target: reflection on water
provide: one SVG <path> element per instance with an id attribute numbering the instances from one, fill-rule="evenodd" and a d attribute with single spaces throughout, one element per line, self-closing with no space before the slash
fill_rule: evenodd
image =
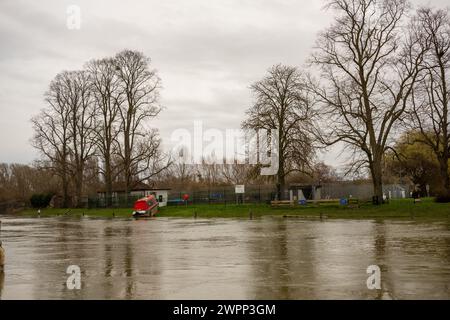
<path id="1" fill-rule="evenodd" d="M 158 219 L 150 220 L 114 220 L 55 218 L 35 219 L 7 217 L 3 221 L 1 235 L 7 258 L 4 274 L 0 273 L 0 298 L 5 299 L 267 299 L 415 299 L 450 299 L 450 223 L 446 221 L 437 222 L 346 220 L 309 221 L 298 219 L 266 218 L 254 220 L 215 219 L 211 220 Z M 366 268 L 374 264 L 380 266 L 382 273 L 382 290 L 368 290 Z M 66 286 L 68 265 L 81 266 L 82 290 L 69 290 Z"/>
<path id="2" fill-rule="evenodd" d="M 4 280 L 5 276 L 3 271 L 1 269 L 0 272 L 0 297 L 1 299 L 4 285 Z"/>

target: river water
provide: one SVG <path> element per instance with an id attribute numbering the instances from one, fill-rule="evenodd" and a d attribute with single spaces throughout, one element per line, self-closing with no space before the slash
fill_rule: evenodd
<path id="1" fill-rule="evenodd" d="M 206 220 L 157 218 L 152 220 L 144 220 L 73 218 L 22 218 L 2 216 L 1 238 L 6 254 L 5 272 L 0 274 L 0 298 L 5 299 L 435 299 L 450 299 L 450 221 L 336 220 L 309 220 L 268 217 L 254 220 L 234 219 L 212 219 Z M 381 290 L 369 290 L 366 283 L 369 276 L 366 272 L 369 265 L 379 265 L 381 272 Z M 81 290 L 67 288 L 67 268 L 71 265 L 80 266 Z"/>

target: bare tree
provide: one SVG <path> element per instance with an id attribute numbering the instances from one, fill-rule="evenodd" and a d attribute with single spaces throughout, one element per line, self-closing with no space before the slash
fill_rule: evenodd
<path id="1" fill-rule="evenodd" d="M 19 200 L 24 202 L 28 201 L 33 193 L 54 193 L 59 188 L 59 178 L 55 176 L 53 171 L 44 169 L 34 166 L 19 164 L 10 164 L 0 163 L 0 201 L 9 200 Z"/>
<path id="2" fill-rule="evenodd" d="M 172 157 L 173 161 L 169 169 L 169 174 L 176 179 L 180 183 L 182 184 L 193 181 L 193 165 L 188 163 L 187 164 L 186 155 L 188 151 L 186 147 L 184 147 L 174 151 L 178 154 L 173 154 Z"/>
<path id="3" fill-rule="evenodd" d="M 84 71 L 73 71 L 71 72 L 63 72 L 62 77 L 63 84 L 66 88 L 64 98 L 69 108 L 69 126 L 68 126 L 70 138 L 69 149 L 70 166 L 74 183 L 75 197 L 74 206 L 80 206 L 83 193 L 85 165 L 92 156 L 95 149 L 95 116 L 93 104 L 91 81 L 88 72 Z"/>
<path id="4" fill-rule="evenodd" d="M 64 74 L 57 75 L 50 85 L 49 89 L 45 95 L 45 99 L 48 105 L 47 108 L 42 109 L 40 113 L 31 120 L 33 125 L 34 135 L 32 139 L 32 145 L 43 155 L 46 160 L 44 163 L 54 171 L 61 179 L 62 185 L 63 207 L 69 206 L 69 192 L 70 174 L 69 170 L 70 132 L 70 107 L 65 97 L 67 93 L 64 83 Z"/>
<path id="5" fill-rule="evenodd" d="M 87 69 L 89 70 L 92 83 L 92 88 L 96 106 L 96 140 L 98 153 L 102 161 L 102 165 L 99 169 L 104 178 L 106 195 L 107 206 L 111 205 L 112 191 L 112 186 L 118 170 L 117 166 L 113 160 L 114 156 L 117 155 L 117 140 L 119 132 L 119 107 L 123 101 L 124 95 L 117 76 L 116 64 L 114 59 L 107 58 L 103 59 L 90 61 L 87 65 Z"/>
<path id="6" fill-rule="evenodd" d="M 422 41 L 422 45 L 428 49 L 423 62 L 425 77 L 415 85 L 412 98 L 411 123 L 413 127 L 419 129 L 421 134 L 417 140 L 425 144 L 431 148 L 438 159 L 442 186 L 446 195 L 450 197 L 450 180 L 449 169 L 450 147 L 450 125 L 449 112 L 450 89 L 449 85 L 450 81 L 450 18 L 447 10 L 435 10 L 425 7 L 418 10 L 415 20 L 416 31 L 421 34 L 418 38 Z"/>
<path id="7" fill-rule="evenodd" d="M 318 184 L 325 183 L 335 182 L 339 180 L 339 176 L 335 169 L 335 168 L 325 164 L 324 162 L 319 162 L 314 165 L 312 177 L 311 177 L 313 182 Z"/>
<path id="8" fill-rule="evenodd" d="M 254 165 L 237 163 L 239 161 L 235 160 L 231 163 L 227 163 L 225 160 L 222 166 L 222 175 L 225 181 L 229 184 L 237 185 L 241 184 L 245 184 L 249 183 L 252 177 L 253 170 L 255 166 Z"/>
<path id="9" fill-rule="evenodd" d="M 389 147 L 391 134 L 404 113 L 413 86 L 420 72 L 423 55 L 423 49 L 413 36 L 410 36 L 405 27 L 405 18 L 410 6 L 406 0 L 330 0 L 327 6 L 336 12 L 335 22 L 319 36 L 312 63 L 318 66 L 321 73 L 321 85 L 314 84 L 310 86 L 316 95 L 322 116 L 323 142 L 329 145 L 342 141 L 352 148 L 356 156 L 353 169 L 368 167 L 372 178 L 375 196 L 382 200 L 382 160 L 385 152 Z"/>
<path id="10" fill-rule="evenodd" d="M 244 129 L 259 130 L 277 130 L 278 142 L 278 165 L 277 182 L 279 189 L 279 199 L 284 193 L 286 176 L 293 172 L 306 170 L 313 159 L 314 152 L 310 135 L 312 113 L 311 102 L 307 94 L 302 76 L 296 67 L 277 65 L 268 70 L 268 75 L 263 79 L 253 84 L 251 88 L 255 96 L 255 103 L 247 112 L 247 118 L 242 125 Z"/>
<path id="11" fill-rule="evenodd" d="M 160 150 L 160 140 L 155 129 L 150 129 L 144 130 L 149 120 L 157 116 L 161 109 L 159 102 L 160 78 L 158 76 L 156 70 L 150 70 L 150 59 L 146 57 L 140 52 L 126 50 L 117 54 L 114 59 L 119 82 L 124 95 L 124 102 L 119 106 L 120 126 L 120 138 L 122 139 L 118 149 L 118 153 L 122 161 L 122 165 L 121 172 L 124 178 L 125 186 L 125 194 L 127 195 L 134 183 L 149 179 L 160 171 L 168 167 L 169 161 L 162 165 L 160 161 L 165 160 Z"/>
<path id="12" fill-rule="evenodd" d="M 208 186 L 219 185 L 222 181 L 221 170 L 221 166 L 218 162 L 216 158 L 210 155 L 209 156 L 203 157 L 201 162 L 195 166 L 195 173 L 197 177 L 199 182 Z"/>

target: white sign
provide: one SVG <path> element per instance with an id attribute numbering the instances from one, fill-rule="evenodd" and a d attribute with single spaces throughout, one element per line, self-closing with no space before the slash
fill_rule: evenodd
<path id="1" fill-rule="evenodd" d="M 236 185 L 235 188 L 235 193 L 238 194 L 244 194 L 245 192 L 245 185 Z"/>

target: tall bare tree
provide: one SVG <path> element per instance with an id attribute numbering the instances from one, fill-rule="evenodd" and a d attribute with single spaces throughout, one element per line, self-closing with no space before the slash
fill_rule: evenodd
<path id="1" fill-rule="evenodd" d="M 276 65 L 268 70 L 268 75 L 251 86 L 255 99 L 254 106 L 247 111 L 247 118 L 242 125 L 243 129 L 260 130 L 277 130 L 278 141 L 277 145 L 278 163 L 277 183 L 279 187 L 279 198 L 283 198 L 285 186 L 286 176 L 293 172 L 306 170 L 313 160 L 314 152 L 310 135 L 312 124 L 312 106 L 305 87 L 303 78 L 297 68 L 283 65 Z"/>
<path id="2" fill-rule="evenodd" d="M 410 6 L 406 0 L 330 0 L 327 6 L 336 12 L 335 22 L 320 35 L 311 62 L 320 68 L 320 84 L 310 86 L 316 95 L 322 116 L 323 141 L 329 145 L 342 141 L 351 147 L 357 157 L 354 163 L 353 169 L 368 168 L 372 178 L 375 196 L 382 200 L 382 162 L 385 151 L 389 148 L 391 135 L 407 106 L 408 99 L 420 72 L 423 55 L 423 49 L 415 37 L 407 32 L 405 18 Z"/>
<path id="3" fill-rule="evenodd" d="M 114 59 L 119 83 L 124 95 L 124 102 L 119 106 L 120 128 L 120 133 L 121 143 L 119 144 L 118 153 L 122 161 L 122 167 L 121 172 L 124 178 L 125 186 L 125 194 L 127 195 L 134 183 L 149 179 L 154 175 L 168 166 L 168 163 L 162 164 L 163 157 L 160 148 L 160 140 L 155 129 L 146 128 L 148 121 L 157 116 L 161 110 L 159 103 L 160 78 L 158 76 L 156 70 L 150 68 L 150 59 L 146 57 L 140 52 L 126 50 L 117 54 Z"/>
<path id="4" fill-rule="evenodd" d="M 425 144 L 431 148 L 438 159 L 443 190 L 446 196 L 450 196 L 450 178 L 449 169 L 450 147 L 450 112 L 449 108 L 450 92 L 450 17 L 447 10 L 434 10 L 427 7 L 419 8 L 415 21 L 416 32 L 420 33 L 419 38 L 423 46 L 428 49 L 423 62 L 424 70 L 424 78 L 416 84 L 412 98 L 412 102 L 413 106 L 411 114 L 412 126 L 419 129 L 421 134 L 417 140 Z"/>
<path id="5" fill-rule="evenodd" d="M 91 77 L 93 94 L 96 106 L 96 140 L 98 153 L 102 161 L 102 165 L 99 169 L 104 178 L 106 194 L 107 205 L 111 206 L 112 190 L 113 182 L 117 174 L 118 169 L 114 159 L 117 154 L 117 140 L 119 132 L 119 106 L 123 103 L 124 95 L 117 76 L 117 72 L 115 60 L 111 58 L 90 61 L 87 65 Z"/>
<path id="6" fill-rule="evenodd" d="M 85 70 L 81 71 L 62 72 L 62 81 L 66 88 L 64 98 L 69 108 L 69 131 L 70 139 L 69 150 L 70 166 L 74 183 L 75 197 L 74 205 L 80 207 L 83 193 L 85 167 L 87 162 L 93 154 L 95 150 L 95 117 L 91 81 L 89 73 Z"/>
<path id="7" fill-rule="evenodd" d="M 69 195 L 70 173 L 69 163 L 70 141 L 71 137 L 70 130 L 70 107 L 66 99 L 67 89 L 64 83 L 64 74 L 60 73 L 55 78 L 50 84 L 49 90 L 45 93 L 45 100 L 48 105 L 46 108 L 42 109 L 40 113 L 32 118 L 34 134 L 31 143 L 44 157 L 48 161 L 44 161 L 46 167 L 51 168 L 61 178 L 62 186 L 63 207 L 69 207 Z"/>

